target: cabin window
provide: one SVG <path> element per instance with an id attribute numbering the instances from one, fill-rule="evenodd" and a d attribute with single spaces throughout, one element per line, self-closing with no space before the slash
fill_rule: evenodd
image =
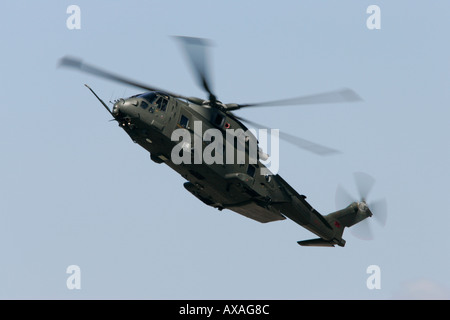
<path id="1" fill-rule="evenodd" d="M 218 126 L 219 127 L 221 127 L 224 121 L 224 116 L 220 114 L 215 115 L 214 124 Z"/>
<path id="2" fill-rule="evenodd" d="M 248 165 L 247 174 L 252 177 L 254 177 L 256 169 L 253 165 Z"/>
<path id="3" fill-rule="evenodd" d="M 179 126 L 183 128 L 188 128 L 189 120 L 186 116 L 182 115 L 181 114 L 180 123 L 179 121 Z"/>

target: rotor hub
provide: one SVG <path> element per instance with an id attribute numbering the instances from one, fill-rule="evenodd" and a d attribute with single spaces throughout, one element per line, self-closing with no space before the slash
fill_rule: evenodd
<path id="1" fill-rule="evenodd" d="M 367 216 L 370 217 L 372 216 L 372 213 L 366 203 L 365 200 L 363 200 L 357 203 L 358 209 L 361 212 Z"/>

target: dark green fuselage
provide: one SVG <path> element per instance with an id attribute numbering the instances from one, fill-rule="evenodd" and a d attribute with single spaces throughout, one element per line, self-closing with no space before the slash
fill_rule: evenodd
<path id="1" fill-rule="evenodd" d="M 261 170 L 268 169 L 258 160 L 256 164 L 242 163 L 222 163 L 204 164 L 187 163 L 175 164 L 171 159 L 172 150 L 180 142 L 171 140 L 173 131 L 180 128 L 188 130 L 192 136 L 190 141 L 196 141 L 192 125 L 197 121 L 201 122 L 202 132 L 214 128 L 222 131 L 225 139 L 225 129 L 238 129 L 247 130 L 245 125 L 228 112 L 224 112 L 217 108 L 210 108 L 198 105 L 160 93 L 153 92 L 120 100 L 114 104 L 113 112 L 120 125 L 127 133 L 133 141 L 149 151 L 153 161 L 166 164 L 186 179 L 185 188 L 204 203 L 220 210 L 229 209 L 247 217 L 263 223 L 284 219 L 287 217 L 316 234 L 322 239 L 342 245 L 342 227 L 333 225 L 306 202 L 305 196 L 299 194 L 283 179 L 278 175 L 271 175 L 261 174 Z M 201 141 L 203 150 L 207 143 Z"/>

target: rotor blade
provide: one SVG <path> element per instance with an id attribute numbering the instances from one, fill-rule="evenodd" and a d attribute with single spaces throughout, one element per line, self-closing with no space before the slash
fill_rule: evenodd
<path id="1" fill-rule="evenodd" d="M 336 190 L 335 198 L 336 210 L 340 210 L 347 207 L 352 203 L 356 201 L 341 185 L 338 185 L 337 189 Z"/>
<path id="2" fill-rule="evenodd" d="M 355 172 L 354 175 L 355 180 L 358 191 L 360 196 L 360 200 L 364 201 L 368 199 L 367 198 L 371 190 L 375 183 L 375 179 L 369 175 L 365 173 L 361 172 Z"/>
<path id="3" fill-rule="evenodd" d="M 373 201 L 368 205 L 375 219 L 381 226 L 385 226 L 386 225 L 387 217 L 387 203 L 386 199 L 382 199 L 374 201 Z"/>
<path id="4" fill-rule="evenodd" d="M 216 95 L 212 92 L 209 62 L 209 57 L 207 49 L 210 45 L 210 43 L 207 39 L 190 37 L 182 36 L 173 36 L 178 40 L 182 46 L 184 50 L 190 65 L 196 77 L 199 84 L 209 95 L 209 99 L 214 103 L 216 102 Z"/>
<path id="5" fill-rule="evenodd" d="M 354 225 L 350 228 L 351 233 L 356 237 L 363 240 L 372 240 L 374 239 L 372 230 L 370 224 L 369 218 L 366 218 L 366 219 Z"/>
<path id="6" fill-rule="evenodd" d="M 363 101 L 354 91 L 350 89 L 342 89 L 342 90 L 327 92 L 311 95 L 298 97 L 287 99 L 270 101 L 266 102 L 253 103 L 241 104 L 231 104 L 227 105 L 229 110 L 234 110 L 247 107 L 270 106 L 302 105 L 313 104 L 340 103 L 346 102 L 350 102 Z"/>
<path id="7" fill-rule="evenodd" d="M 282 139 L 298 147 L 306 150 L 321 156 L 326 156 L 340 153 L 339 151 L 319 144 L 301 138 L 287 133 L 285 132 L 281 132 L 280 130 L 279 137 Z"/>
<path id="8" fill-rule="evenodd" d="M 290 134 L 282 131 L 279 132 L 279 137 L 285 141 L 294 145 L 295 146 L 321 156 L 326 156 L 334 154 L 341 153 L 339 151 L 327 147 L 307 140 Z M 262 125 L 250 120 L 237 116 L 233 114 L 236 119 L 243 121 L 258 128 L 267 128 L 267 126 Z"/>
<path id="9" fill-rule="evenodd" d="M 125 84 L 129 85 L 149 91 L 159 91 L 175 97 L 187 99 L 186 97 L 177 94 L 171 93 L 167 91 L 131 80 L 118 75 L 114 74 L 91 65 L 85 63 L 80 59 L 66 56 L 60 59 L 59 66 L 63 66 L 72 68 L 77 69 L 83 72 L 103 78 Z"/>

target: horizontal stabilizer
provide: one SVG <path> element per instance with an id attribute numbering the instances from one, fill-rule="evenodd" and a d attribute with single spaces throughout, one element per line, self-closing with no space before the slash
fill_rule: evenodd
<path id="1" fill-rule="evenodd" d="M 321 238 L 316 238 L 318 239 L 312 239 L 308 240 L 298 241 L 297 243 L 302 246 L 312 246 L 329 247 L 334 247 L 334 243 L 329 241 L 327 241 Z"/>

